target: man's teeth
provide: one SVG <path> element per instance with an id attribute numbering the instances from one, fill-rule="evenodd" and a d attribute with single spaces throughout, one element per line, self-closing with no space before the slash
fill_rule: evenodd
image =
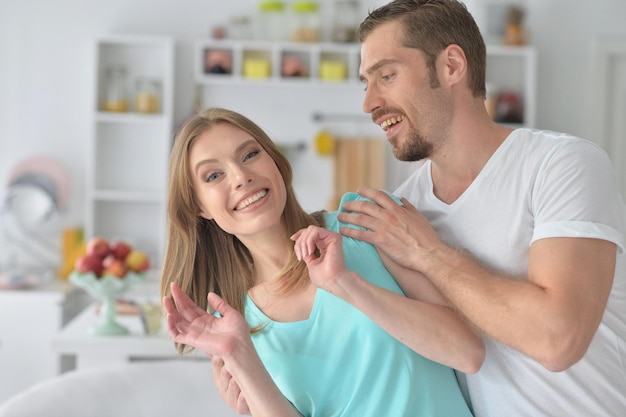
<path id="1" fill-rule="evenodd" d="M 391 119 L 386 120 L 380 124 L 380 126 L 383 130 L 387 130 L 387 128 L 394 124 L 404 120 L 404 116 L 400 116 L 396 117 L 392 117 Z"/>
<path id="2" fill-rule="evenodd" d="M 241 210 L 264 197 L 267 193 L 267 192 L 268 191 L 264 190 L 255 194 L 244 200 L 236 206 L 235 210 Z"/>

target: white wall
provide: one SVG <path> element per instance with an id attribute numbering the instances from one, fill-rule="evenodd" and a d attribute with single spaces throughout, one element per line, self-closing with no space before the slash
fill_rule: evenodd
<path id="1" fill-rule="evenodd" d="M 92 38 L 104 33 L 131 33 L 169 35 L 177 40 L 175 114 L 178 122 L 192 109 L 193 93 L 193 42 L 207 36 L 212 25 L 223 21 L 233 14 L 245 13 L 255 9 L 257 0 L 206 1 L 192 0 L 167 1 L 158 0 L 0 0 L 0 183 L 4 183 L 11 168 L 21 159 L 35 153 L 44 153 L 59 159 L 71 172 L 73 189 L 71 207 L 65 222 L 79 225 L 83 220 L 84 174 L 87 167 L 84 158 L 91 132 L 90 128 L 93 69 Z M 538 127 L 564 131 L 584 136 L 590 135 L 590 96 L 595 80 L 592 60 L 593 42 L 596 37 L 609 35 L 626 37 L 626 2 L 619 0 L 598 0 L 573 4 L 565 0 L 527 0 L 529 11 L 527 21 L 532 34 L 532 42 L 538 49 Z M 330 185 L 328 160 L 308 165 L 309 157 L 294 163 L 308 166 L 296 169 L 296 185 L 305 195 L 313 184 L 326 190 Z M 314 134 L 317 127 L 300 117 L 290 122 L 290 106 L 284 106 L 279 117 L 284 123 L 292 123 L 304 139 Z M 338 105 L 351 105 L 350 112 L 360 112 L 360 93 L 353 97 L 344 97 L 340 104 L 318 103 L 311 106 L 323 111 Z M 326 203 L 327 196 L 314 192 L 304 197 L 306 208 L 318 208 Z M 250 115 L 268 130 L 277 129 L 277 134 L 283 134 L 283 127 L 272 122 L 272 126 Z M 469 8 L 476 7 L 484 0 L 472 0 Z M 370 1 L 363 4 L 375 6 L 385 1 Z"/>

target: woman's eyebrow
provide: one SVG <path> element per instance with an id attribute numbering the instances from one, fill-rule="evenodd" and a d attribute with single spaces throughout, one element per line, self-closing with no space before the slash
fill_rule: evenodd
<path id="1" fill-rule="evenodd" d="M 195 166 L 193 171 L 197 173 L 201 166 L 205 164 L 213 162 L 217 162 L 217 159 L 213 158 L 208 158 L 210 159 L 205 159 L 197 162 Z M 241 144 L 235 149 L 235 153 L 239 152 L 244 148 L 250 145 L 251 144 L 258 144 L 258 141 L 254 140 L 255 139 L 251 139 L 246 141 Z"/>

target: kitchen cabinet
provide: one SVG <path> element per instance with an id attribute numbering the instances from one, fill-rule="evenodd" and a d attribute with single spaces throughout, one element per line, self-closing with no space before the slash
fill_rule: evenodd
<path id="1" fill-rule="evenodd" d="M 306 86 L 319 88 L 330 87 L 336 91 L 337 87 L 362 88 L 358 75 L 360 60 L 360 44 L 271 42 L 215 40 L 202 40 L 197 43 L 195 62 L 195 77 L 197 85 L 262 85 L 269 87 L 285 86 L 289 87 Z M 489 92 L 496 98 L 510 93 L 520 99 L 521 111 L 520 118 L 511 125 L 534 127 L 536 116 L 536 50 L 529 46 L 513 46 L 487 45 L 487 70 L 486 79 Z M 303 71 L 295 71 L 296 76 L 289 76 L 289 65 L 296 59 Z M 301 95 L 302 91 L 294 90 L 293 96 Z"/>
<path id="2" fill-rule="evenodd" d="M 174 43 L 169 37 L 145 36 L 109 35 L 95 40 L 95 78 L 93 108 L 93 136 L 90 142 L 86 199 L 86 237 L 101 236 L 110 239 L 125 239 L 135 247 L 148 253 L 152 265 L 160 265 L 165 245 L 165 205 L 169 156 L 173 134 Z"/>
<path id="3" fill-rule="evenodd" d="M 272 42 L 254 41 L 204 40 L 198 42 L 196 49 L 195 76 L 197 84 L 217 84 L 262 83 L 266 85 L 279 85 L 292 86 L 305 85 L 360 86 L 358 71 L 360 56 L 360 44 L 323 43 Z"/>
<path id="4" fill-rule="evenodd" d="M 63 371 L 72 367 L 63 357 L 51 349 L 53 338 L 63 325 L 80 312 L 90 301 L 88 296 L 65 281 L 57 280 L 50 284 L 23 290 L 0 290 L 0 375 L 0 402 L 42 380 L 53 377 Z"/>
<path id="5" fill-rule="evenodd" d="M 519 123 L 512 123 L 513 126 L 535 127 L 536 123 L 537 55 L 535 48 L 530 46 L 510 47 L 512 46 L 487 45 L 487 64 L 486 79 L 489 92 L 493 93 L 496 97 L 501 94 L 512 93 L 518 96 L 521 100 L 522 111 L 521 115 L 522 119 Z"/>

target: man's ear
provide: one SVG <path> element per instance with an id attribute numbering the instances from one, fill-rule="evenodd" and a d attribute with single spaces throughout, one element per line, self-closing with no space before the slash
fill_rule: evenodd
<path id="1" fill-rule="evenodd" d="M 442 57 L 445 68 L 445 74 L 448 85 L 452 86 L 458 83 L 462 80 L 466 78 L 467 70 L 467 62 L 465 54 L 462 48 L 455 44 L 451 44 L 446 47 L 442 53 Z"/>

